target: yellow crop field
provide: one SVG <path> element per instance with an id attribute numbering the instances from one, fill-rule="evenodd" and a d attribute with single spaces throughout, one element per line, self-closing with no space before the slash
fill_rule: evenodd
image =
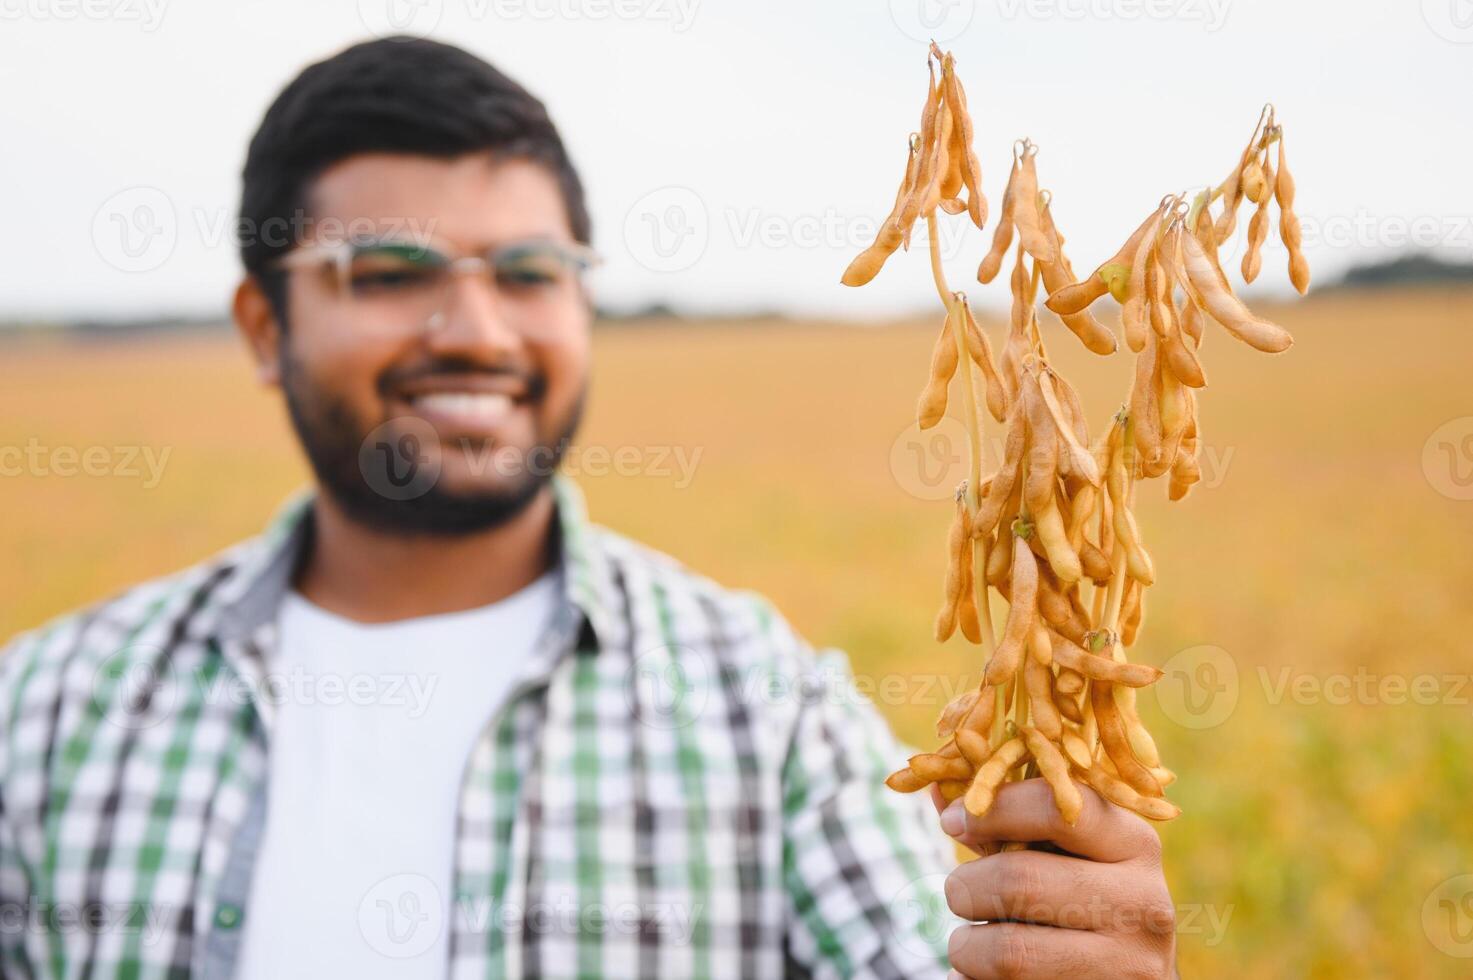
<path id="1" fill-rule="evenodd" d="M 1166 868 L 1179 909 L 1183 976 L 1466 976 L 1473 968 L 1473 443 L 1473 291 L 1325 293 L 1265 313 L 1294 332 L 1296 347 L 1280 357 L 1258 355 L 1210 328 L 1202 482 L 1183 503 L 1168 504 L 1160 487 L 1139 504 L 1143 530 L 1161 573 L 1133 659 L 1168 670 L 1140 709 L 1180 780 L 1168 793 L 1185 813 L 1165 828 Z M 919 743 L 949 695 L 979 678 L 981 654 L 958 636 L 939 650 L 928 637 L 939 600 L 951 487 L 964 473 L 965 435 L 955 419 L 920 438 L 909 427 L 938 320 L 874 327 L 781 321 L 619 324 L 599 331 L 588 421 L 567 466 L 586 490 L 595 519 L 662 549 L 721 582 L 765 592 L 815 644 L 845 648 L 863 686 L 906 739 Z M 7 636 L 136 581 L 187 565 L 258 529 L 305 476 L 276 396 L 255 387 L 236 341 L 222 334 L 130 341 L 21 340 L 0 345 L 0 446 L 19 449 L 0 458 L 0 635 Z M 1126 389 L 1129 358 L 1086 354 L 1045 314 L 1042 326 L 1093 420 L 1104 419 Z"/>

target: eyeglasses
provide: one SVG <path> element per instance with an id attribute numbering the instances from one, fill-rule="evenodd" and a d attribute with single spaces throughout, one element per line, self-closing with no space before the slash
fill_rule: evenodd
<path id="1" fill-rule="evenodd" d="M 365 239 L 304 245 L 277 260 L 278 269 L 330 269 L 338 299 L 354 304 L 354 312 L 369 327 L 394 330 L 434 329 L 443 325 L 454 281 L 458 275 L 488 275 L 501 298 L 509 321 L 521 334 L 536 337 L 562 318 L 549 317 L 552 305 L 572 299 L 583 274 L 601 261 L 596 253 L 583 244 L 537 239 L 509 244 L 478 254 L 454 255 L 421 241 Z"/>

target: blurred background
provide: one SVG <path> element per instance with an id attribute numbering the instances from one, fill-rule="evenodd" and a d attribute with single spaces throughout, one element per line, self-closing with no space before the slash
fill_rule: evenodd
<path id="1" fill-rule="evenodd" d="M 0 155 L 0 513 L 0 639 L 133 583 L 190 564 L 255 531 L 307 474 L 275 395 L 256 388 L 224 313 L 239 268 L 232 232 L 244 146 L 270 99 L 303 66 L 363 37 L 410 32 L 464 45 L 520 80 L 547 102 L 588 185 L 601 268 L 594 389 L 584 435 L 567 462 L 598 520 L 661 548 L 724 583 L 766 592 L 815 644 L 839 646 L 901 736 L 919 744 L 950 695 L 977 682 L 981 655 L 960 639 L 939 647 L 928 638 L 941 583 L 950 490 L 965 472 L 966 430 L 956 417 L 922 435 L 910 424 L 939 315 L 924 251 L 898 256 L 862 291 L 840 287 L 839 274 L 888 210 L 925 89 L 925 39 L 954 51 L 969 96 L 988 196 L 997 208 L 1013 139 L 1030 136 L 1074 265 L 1085 272 L 1110 254 L 1164 193 L 1215 183 L 1229 172 L 1265 100 L 1276 103 L 1294 170 L 1314 290 L 1302 300 L 1288 288 L 1283 247 L 1273 237 L 1248 302 L 1297 336 L 1289 354 L 1259 356 L 1217 330 L 1205 339 L 1203 483 L 1179 504 L 1152 483 L 1140 517 L 1159 572 L 1134 656 L 1168 672 L 1140 708 L 1180 780 L 1169 792 L 1185 815 L 1163 829 L 1186 976 L 1468 976 L 1473 966 L 1473 648 L 1473 189 L 1466 98 L 1473 85 L 1473 6 L 1466 0 L 868 0 L 804 4 L 702 0 L 357 0 L 207 4 L 197 0 L 17 0 L 0 5 L 0 121 L 9 151 Z M 1098 427 L 1125 395 L 1129 361 L 1084 354 L 1049 313 L 1041 326 Z M 991 236 L 954 217 L 939 236 L 947 274 L 999 332 L 1006 285 L 978 286 L 972 273 Z"/>

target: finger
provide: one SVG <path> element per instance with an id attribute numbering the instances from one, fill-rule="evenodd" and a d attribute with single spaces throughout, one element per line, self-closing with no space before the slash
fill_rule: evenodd
<path id="1" fill-rule="evenodd" d="M 1139 816 L 1106 801 L 1090 788 L 1080 786 L 1084 805 L 1077 821 L 1071 826 L 1062 819 L 1047 783 L 1041 777 L 1004 784 L 999 790 L 994 803 L 983 816 L 978 817 L 959 809 L 965 820 L 962 832 L 953 836 L 966 846 L 979 851 L 991 843 L 1051 841 L 1068 852 L 1097 861 L 1159 860 L 1160 840 L 1154 828 Z M 962 801 L 957 800 L 951 807 L 962 807 Z"/>
<path id="2" fill-rule="evenodd" d="M 1090 932 L 1017 923 L 990 923 L 960 927 L 952 932 L 949 943 L 949 959 L 954 969 L 974 980 L 1076 977 L 1100 975 L 1100 967 L 1117 959 L 1114 940 Z"/>
<path id="3" fill-rule="evenodd" d="M 1156 908 L 1155 881 L 1131 866 L 1095 862 L 1080 858 L 1033 851 L 1012 851 L 968 862 L 953 870 L 945 882 L 945 898 L 954 914 L 971 921 L 1013 921 L 1100 932 L 1116 932 L 1139 923 L 1123 922 L 1127 915 L 1137 917 L 1137 911 Z"/>

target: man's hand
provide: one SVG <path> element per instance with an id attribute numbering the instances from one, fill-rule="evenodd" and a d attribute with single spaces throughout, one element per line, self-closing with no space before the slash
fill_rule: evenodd
<path id="1" fill-rule="evenodd" d="M 1160 840 L 1153 826 L 1135 814 L 1109 803 L 1087 787 L 1080 787 L 1086 805 L 1072 828 L 1062 820 L 1046 782 L 1035 778 L 1002 786 L 991 809 L 980 819 L 967 814 L 960 799 L 944 809 L 940 822 L 947 833 L 982 856 L 957 868 L 946 881 L 946 898 L 953 913 L 976 924 L 959 927 L 950 936 L 949 953 L 954 977 L 995 978 L 1173 977 L 1175 957 L 1174 907 L 1162 873 Z M 1024 850 L 995 853 L 1004 842 L 1050 842 L 1069 854 Z M 944 803 L 933 791 L 939 811 Z"/>

